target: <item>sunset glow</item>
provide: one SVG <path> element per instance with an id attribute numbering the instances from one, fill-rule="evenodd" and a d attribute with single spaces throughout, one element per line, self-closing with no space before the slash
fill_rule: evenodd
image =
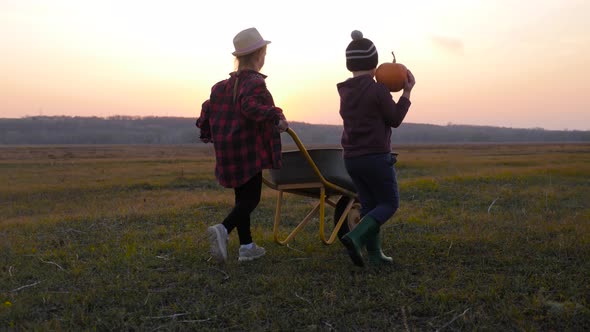
<path id="1" fill-rule="evenodd" d="M 37 115 L 104 116 L 119 115 L 196 117 L 213 84 L 225 78 L 234 68 L 232 37 L 241 29 L 256 26 L 265 39 L 272 40 L 262 72 L 268 76 L 267 83 L 277 105 L 283 108 L 288 120 L 327 124 L 340 124 L 336 84 L 351 76 L 345 66 L 344 50 L 350 41 L 350 32 L 356 28 L 377 45 L 380 62 L 391 61 L 391 52 L 416 75 L 417 83 L 412 95 L 413 105 L 405 121 L 414 123 L 491 125 L 504 127 L 590 130 L 590 2 L 582 0 L 499 1 L 344 1 L 336 2 L 302 1 L 287 3 L 279 1 L 261 1 L 250 3 L 239 1 L 145 1 L 3 0 L 0 5 L 0 117 L 17 117 Z"/>

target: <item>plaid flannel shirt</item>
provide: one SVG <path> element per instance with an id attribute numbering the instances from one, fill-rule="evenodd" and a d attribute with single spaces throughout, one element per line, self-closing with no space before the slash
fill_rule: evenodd
<path id="1" fill-rule="evenodd" d="M 265 169 L 281 167 L 281 142 L 280 133 L 276 125 L 280 119 L 285 119 L 282 111 L 279 107 L 275 107 L 273 99 L 265 84 L 266 76 L 255 71 L 249 70 L 230 73 L 230 78 L 219 82 L 212 87 L 210 99 L 203 103 L 200 116 L 197 120 L 196 125 L 200 130 L 200 138 L 205 142 L 209 141 L 214 144 L 216 160 L 215 174 L 218 181 L 223 187 L 234 188 L 242 185 L 255 175 Z"/>

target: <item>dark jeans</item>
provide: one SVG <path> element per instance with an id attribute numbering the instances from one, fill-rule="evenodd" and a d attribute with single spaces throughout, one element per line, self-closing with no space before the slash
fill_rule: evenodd
<path id="1" fill-rule="evenodd" d="M 361 205 L 361 216 L 369 215 L 380 223 L 381 225 L 390 219 L 399 207 L 399 196 L 395 168 L 394 169 L 395 158 L 389 153 L 384 154 L 375 154 L 345 159 L 345 166 L 356 188 Z"/>
<path id="2" fill-rule="evenodd" d="M 260 172 L 241 186 L 234 189 L 235 195 L 235 206 L 225 219 L 223 223 L 229 234 L 234 228 L 237 228 L 240 244 L 248 244 L 252 242 L 252 239 L 250 225 L 250 214 L 257 206 L 260 200 L 262 183 L 262 173 Z"/>

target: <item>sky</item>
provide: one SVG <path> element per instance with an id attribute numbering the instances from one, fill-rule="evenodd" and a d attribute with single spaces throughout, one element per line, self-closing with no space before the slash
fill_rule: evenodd
<path id="1" fill-rule="evenodd" d="M 542 128 L 554 130 L 590 130 L 590 0 L 510 0 L 322 1 L 226 1 L 44 0 L 0 0 L 0 119 L 39 115 L 94 116 L 106 117 L 115 115 L 199 117 L 201 104 L 208 98 L 212 84 L 226 78 L 235 68 L 232 40 L 236 32 L 255 26 L 266 40 L 271 40 L 262 72 L 276 105 L 282 108 L 288 120 L 318 124 L 341 124 L 336 84 L 352 76 L 345 66 L 345 49 L 351 40 L 350 31 L 359 30 L 377 46 L 380 63 L 391 61 L 394 50 L 398 61 L 410 69 L 418 81 L 411 95 L 412 105 L 405 121 L 410 123 L 483 125 L 519 128 Z"/>

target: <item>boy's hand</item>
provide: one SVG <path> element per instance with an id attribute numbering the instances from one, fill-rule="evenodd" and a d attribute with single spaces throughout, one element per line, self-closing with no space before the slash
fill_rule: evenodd
<path id="1" fill-rule="evenodd" d="M 404 92 L 410 92 L 413 88 L 416 82 L 414 77 L 410 70 L 407 70 L 407 77 L 405 81 L 404 88 Z"/>

